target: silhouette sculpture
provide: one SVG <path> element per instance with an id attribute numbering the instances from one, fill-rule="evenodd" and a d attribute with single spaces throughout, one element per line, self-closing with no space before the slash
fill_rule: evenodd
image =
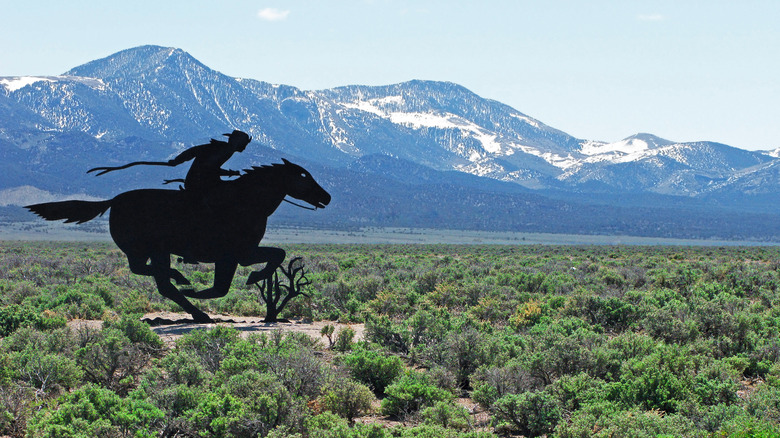
<path id="1" fill-rule="evenodd" d="M 198 190 L 213 187 L 221 182 L 221 176 L 239 176 L 240 172 L 233 170 L 225 170 L 220 167 L 236 152 L 243 152 L 252 139 L 247 133 L 235 129 L 231 134 L 222 134 L 229 137 L 229 142 L 212 139 L 209 143 L 192 147 L 184 151 L 174 158 L 166 162 L 139 161 L 116 167 L 98 167 L 88 170 L 87 173 L 98 172 L 96 176 L 138 165 L 177 166 L 187 161 L 194 160 L 185 179 L 179 179 L 165 180 L 165 184 L 173 182 L 184 182 L 184 188 Z"/>
<path id="2" fill-rule="evenodd" d="M 210 317 L 190 303 L 186 297 L 205 299 L 226 296 L 238 265 L 244 266 L 265 263 L 263 269 L 251 273 L 245 283 L 254 284 L 271 277 L 286 256 L 284 249 L 258 246 L 266 230 L 267 219 L 288 195 L 318 208 L 324 208 L 331 200 L 330 194 L 321 187 L 304 168 L 283 159 L 283 163 L 250 168 L 235 180 L 221 181 L 206 191 L 198 190 L 142 189 L 122 193 L 112 199 L 103 201 L 84 201 L 78 200 L 42 203 L 24 207 L 45 219 L 81 223 L 91 220 L 111 209 L 109 220 L 110 233 L 117 246 L 126 254 L 130 269 L 135 274 L 154 277 L 159 293 L 179 304 L 198 323 L 211 322 Z M 179 271 L 171 267 L 170 258 L 171 254 L 183 257 L 185 261 L 215 263 L 215 274 L 213 287 L 199 291 L 188 288 L 179 289 L 170 280 L 185 286 L 191 284 Z"/>

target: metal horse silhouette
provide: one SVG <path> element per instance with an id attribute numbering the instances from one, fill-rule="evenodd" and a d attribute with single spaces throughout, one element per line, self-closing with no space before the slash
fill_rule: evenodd
<path id="1" fill-rule="evenodd" d="M 139 275 L 152 276 L 160 293 L 175 302 L 191 315 L 196 323 L 211 322 L 209 316 L 190 303 L 186 297 L 205 299 L 221 297 L 227 294 L 238 265 L 245 266 L 266 263 L 262 270 L 251 272 L 246 284 L 253 284 L 270 277 L 284 260 L 285 251 L 279 248 L 258 246 L 266 230 L 267 219 L 288 195 L 318 208 L 324 208 L 332 198 L 312 177 L 306 169 L 283 159 L 283 163 L 250 168 L 236 179 L 227 181 L 212 178 L 212 183 L 197 190 L 186 188 L 182 190 L 158 189 L 141 189 L 122 193 L 110 200 L 98 201 L 84 201 L 78 200 L 43 203 L 25 207 L 47 220 L 84 223 L 111 209 L 109 220 L 110 233 L 115 243 L 126 254 L 131 272 Z M 171 267 L 170 254 L 181 256 L 187 263 L 203 262 L 216 264 L 213 287 L 199 291 L 189 288 L 178 289 L 171 281 L 187 286 L 191 283 L 177 270 Z M 216 163 L 217 169 L 225 162 Z"/>

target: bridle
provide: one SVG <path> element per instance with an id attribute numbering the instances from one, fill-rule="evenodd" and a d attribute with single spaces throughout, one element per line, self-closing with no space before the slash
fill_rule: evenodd
<path id="1" fill-rule="evenodd" d="M 298 204 L 298 203 L 291 201 L 285 198 L 283 198 L 283 202 L 284 201 L 291 204 L 301 208 L 314 211 L 315 210 L 317 210 L 317 207 L 310 207 Z"/>

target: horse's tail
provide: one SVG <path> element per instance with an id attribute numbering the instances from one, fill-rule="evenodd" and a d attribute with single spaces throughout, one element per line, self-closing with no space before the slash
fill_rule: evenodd
<path id="1" fill-rule="evenodd" d="M 113 200 L 95 201 L 70 200 L 68 201 L 52 202 L 30 205 L 23 207 L 49 221 L 65 219 L 65 223 L 83 223 L 93 219 L 110 208 Z"/>

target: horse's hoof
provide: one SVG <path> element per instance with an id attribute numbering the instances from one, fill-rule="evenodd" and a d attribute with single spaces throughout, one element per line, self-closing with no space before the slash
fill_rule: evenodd
<path id="1" fill-rule="evenodd" d="M 205 314 L 194 315 L 196 314 L 192 314 L 194 322 L 200 324 L 212 323 L 214 322 L 208 315 L 204 313 Z"/>

